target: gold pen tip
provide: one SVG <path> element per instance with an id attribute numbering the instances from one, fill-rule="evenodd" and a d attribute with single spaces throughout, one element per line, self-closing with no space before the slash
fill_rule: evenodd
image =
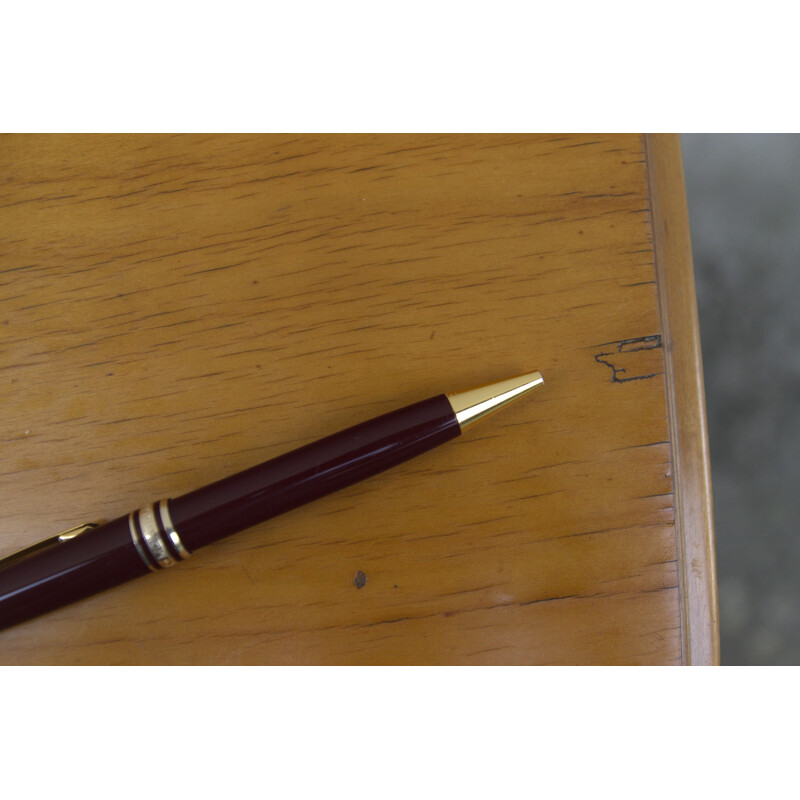
<path id="1" fill-rule="evenodd" d="M 517 400 L 544 382 L 540 371 L 526 373 L 501 381 L 488 384 L 463 392 L 447 396 L 462 430 L 469 425 L 493 413 L 506 405 Z"/>

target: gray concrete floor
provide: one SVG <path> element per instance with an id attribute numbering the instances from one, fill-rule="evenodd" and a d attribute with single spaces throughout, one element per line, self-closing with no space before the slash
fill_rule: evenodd
<path id="1" fill-rule="evenodd" d="M 687 134 L 682 137 L 686 184 L 691 226 L 703 351 L 715 513 L 723 664 L 800 664 L 800 370 L 800 135 L 730 134 Z"/>

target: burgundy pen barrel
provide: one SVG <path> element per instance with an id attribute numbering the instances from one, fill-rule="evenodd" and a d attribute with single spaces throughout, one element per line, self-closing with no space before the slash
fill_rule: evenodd
<path id="1" fill-rule="evenodd" d="M 177 531 L 189 550 L 193 550 L 345 487 L 414 457 L 459 435 L 460 428 L 450 402 L 444 394 L 370 420 L 170 501 L 170 509 Z"/>
<path id="2" fill-rule="evenodd" d="M 198 548 L 352 484 L 416 456 L 459 435 L 460 427 L 447 396 L 441 395 L 365 422 L 182 496 L 140 510 L 69 539 L 26 554 L 0 568 L 0 630 L 104 590 L 185 558 Z"/>
<path id="3" fill-rule="evenodd" d="M 128 520 L 125 516 L 85 532 L 70 541 L 58 542 L 13 562 L 0 571 L 0 629 L 6 628 L 110 588 L 147 573 L 149 568 L 142 561 L 132 543 Z"/>

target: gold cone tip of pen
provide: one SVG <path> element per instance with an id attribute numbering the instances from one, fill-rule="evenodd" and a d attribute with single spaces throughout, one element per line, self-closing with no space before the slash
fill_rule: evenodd
<path id="1" fill-rule="evenodd" d="M 462 431 L 468 426 L 489 415 L 527 394 L 532 390 L 543 383 L 543 378 L 540 372 L 534 371 L 501 381 L 481 386 L 464 392 L 447 395 Z"/>

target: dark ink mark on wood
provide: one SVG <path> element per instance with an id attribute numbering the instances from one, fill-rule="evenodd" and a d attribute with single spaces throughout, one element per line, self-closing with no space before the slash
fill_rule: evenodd
<path id="1" fill-rule="evenodd" d="M 363 588 L 366 584 L 367 578 L 366 574 L 362 571 L 358 570 L 354 578 L 353 582 L 357 589 Z"/>
<path id="2" fill-rule="evenodd" d="M 663 359 L 661 354 L 653 352 L 662 348 L 662 335 L 652 335 L 638 338 L 609 343 L 614 346 L 614 350 L 601 352 L 594 355 L 596 361 L 609 367 L 612 371 L 611 383 L 621 383 L 652 378 L 663 373 Z"/>

